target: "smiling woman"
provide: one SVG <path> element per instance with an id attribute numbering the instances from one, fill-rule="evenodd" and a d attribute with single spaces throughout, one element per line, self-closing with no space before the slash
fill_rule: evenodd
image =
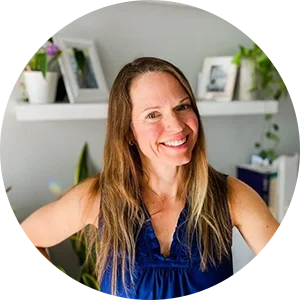
<path id="1" fill-rule="evenodd" d="M 124 66 L 115 79 L 110 94 L 106 137 L 102 170 L 100 174 L 77 185 L 55 202 L 40 209 L 23 222 L 22 226 L 31 240 L 39 249 L 55 245 L 90 224 L 98 228 L 90 240 L 90 249 L 96 249 L 96 269 L 101 291 L 123 297 L 138 299 L 163 299 L 179 297 L 204 290 L 221 282 L 233 274 L 231 249 L 232 243 L 232 227 L 237 226 L 248 244 L 256 254 L 267 244 L 277 229 L 278 225 L 261 198 L 248 186 L 237 179 L 220 173 L 209 164 L 207 157 L 204 132 L 202 123 L 191 87 L 183 74 L 176 66 L 159 58 L 142 57 Z"/>

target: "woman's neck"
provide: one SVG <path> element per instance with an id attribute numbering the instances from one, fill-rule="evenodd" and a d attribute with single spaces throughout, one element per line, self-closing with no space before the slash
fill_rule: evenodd
<path id="1" fill-rule="evenodd" d="M 176 196 L 178 184 L 177 175 L 177 167 L 162 165 L 158 166 L 148 165 L 145 169 L 147 176 L 147 184 L 146 191 L 147 198 L 152 195 L 152 199 L 156 196 L 164 202 L 169 201 L 176 201 Z"/>

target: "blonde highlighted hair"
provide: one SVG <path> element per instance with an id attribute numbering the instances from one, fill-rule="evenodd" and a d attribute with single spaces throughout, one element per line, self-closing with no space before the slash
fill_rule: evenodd
<path id="1" fill-rule="evenodd" d="M 190 247 L 193 239 L 196 235 L 201 261 L 200 269 L 205 270 L 210 265 L 216 265 L 221 262 L 224 256 L 229 256 L 232 237 L 232 230 L 227 202 L 226 185 L 226 178 L 216 171 L 208 164 L 204 132 L 202 122 L 196 104 L 195 98 L 188 81 L 184 75 L 176 66 L 162 59 L 150 57 L 141 57 L 123 67 L 115 79 L 110 93 L 107 126 L 107 131 L 104 149 L 103 168 L 90 191 L 94 196 L 99 190 L 101 197 L 101 208 L 99 212 L 99 231 L 96 238 L 90 240 L 90 250 L 96 242 L 96 271 L 100 283 L 109 263 L 112 265 L 111 293 L 116 296 L 116 285 L 118 268 L 121 266 L 122 277 L 125 288 L 125 273 L 129 272 L 132 280 L 135 258 L 135 243 L 137 235 L 143 225 L 146 218 L 143 206 L 142 192 L 146 184 L 140 156 L 136 148 L 129 145 L 131 135 L 131 120 L 132 104 L 130 98 L 130 90 L 133 80 L 138 76 L 151 72 L 167 72 L 171 74 L 177 79 L 188 94 L 199 123 L 198 138 L 193 150 L 191 160 L 188 164 L 177 167 L 179 182 L 177 194 L 178 198 L 184 200 L 188 198 L 187 243 Z"/>

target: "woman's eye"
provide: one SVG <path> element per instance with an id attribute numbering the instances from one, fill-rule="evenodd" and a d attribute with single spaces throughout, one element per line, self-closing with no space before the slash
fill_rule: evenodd
<path id="1" fill-rule="evenodd" d="M 180 105 L 177 110 L 185 110 L 190 108 L 191 106 L 192 105 L 184 104 L 182 105 Z"/>
<path id="2" fill-rule="evenodd" d="M 153 119 L 157 117 L 157 114 L 155 112 L 151 112 L 153 113 L 148 114 L 146 118 L 151 119 Z"/>
<path id="3" fill-rule="evenodd" d="M 189 104 L 183 104 L 179 106 L 175 109 L 178 111 L 182 111 L 187 110 L 191 108 L 191 105 Z M 152 112 L 146 116 L 146 119 L 154 119 L 160 116 L 160 113 L 158 112 Z"/>

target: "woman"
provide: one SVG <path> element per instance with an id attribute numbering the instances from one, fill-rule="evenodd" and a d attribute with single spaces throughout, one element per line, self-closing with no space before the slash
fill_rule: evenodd
<path id="1" fill-rule="evenodd" d="M 208 164 L 203 127 L 192 90 L 186 78 L 178 68 L 168 62 L 156 58 L 146 57 L 137 59 L 123 67 L 115 79 L 110 93 L 107 132 L 104 151 L 103 168 L 100 174 L 74 187 L 57 201 L 45 206 L 34 213 L 22 223 L 22 227 L 34 245 L 44 253 L 43 249 L 54 245 L 91 224 L 97 227 L 97 271 L 102 291 L 123 297 L 141 299 L 163 299 L 183 296 L 206 289 L 224 280 L 232 275 L 232 226 L 237 227 L 256 255 L 268 242 L 279 226 L 258 194 L 248 186 L 237 179 L 217 172 Z"/>

